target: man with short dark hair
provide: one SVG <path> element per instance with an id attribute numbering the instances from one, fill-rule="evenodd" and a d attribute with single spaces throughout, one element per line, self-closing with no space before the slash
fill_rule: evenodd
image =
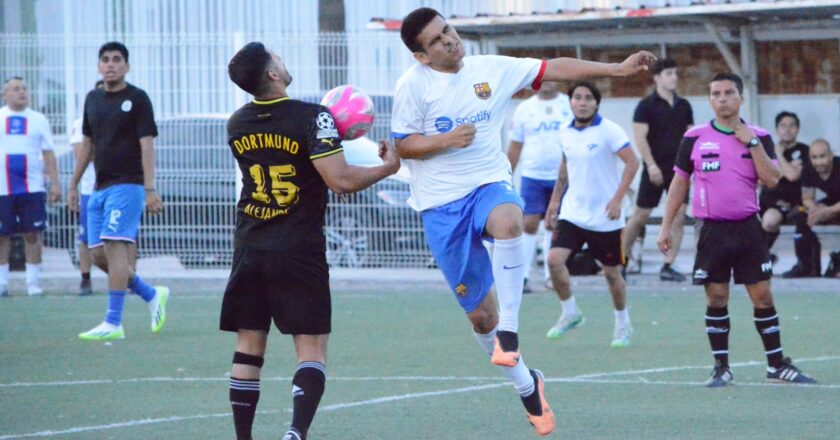
<path id="1" fill-rule="evenodd" d="M 237 52 L 228 65 L 229 77 L 239 88 L 255 96 L 254 100 L 237 110 L 228 121 L 228 144 L 244 177 L 237 209 L 232 270 L 222 303 L 220 330 L 237 332 L 229 390 L 237 440 L 249 440 L 260 392 L 260 374 L 272 319 L 279 332 L 293 335 L 298 365 L 292 381 L 293 406 L 291 426 L 282 440 L 305 440 L 325 388 L 327 343 L 331 327 L 331 300 L 323 230 L 328 188 L 339 194 L 359 191 L 398 171 L 400 165 L 395 150 L 385 141 L 381 141 L 379 152 L 384 164 L 370 168 L 348 165 L 345 160 L 342 145 L 329 110 L 322 106 L 291 99 L 286 93 L 292 77 L 278 56 L 257 42 L 251 42 Z"/>
<path id="2" fill-rule="evenodd" d="M 549 329 L 546 336 L 550 339 L 556 339 L 584 322 L 584 318 L 571 291 L 570 275 L 566 262 L 586 244 L 591 254 L 601 262 L 613 303 L 615 322 L 611 348 L 624 348 L 630 345 L 633 331 L 626 303 L 626 285 L 621 273 L 623 258 L 621 237 L 624 225 L 621 203 L 639 167 L 638 160 L 623 129 L 614 122 L 602 117 L 598 112 L 602 95 L 596 86 L 586 81 L 571 85 L 568 93 L 574 117 L 573 121 L 559 133 L 563 152 L 558 178 L 545 217 L 546 227 L 554 231 L 548 261 L 554 286 L 563 309 L 556 324 Z M 624 166 L 623 172 L 619 173 L 618 166 L 622 162 Z"/>
<path id="3" fill-rule="evenodd" d="M 840 157 L 834 156 L 828 142 L 822 138 L 812 143 L 809 149 L 809 162 L 802 170 L 801 191 L 803 209 L 798 210 L 794 243 L 798 262 L 792 269 L 782 275 L 786 278 L 809 277 L 820 277 L 821 265 L 821 246 L 818 238 L 811 227 L 820 224 L 840 225 Z M 831 252 L 829 266 L 824 273 L 825 277 L 836 277 L 840 272 L 840 252 Z M 825 198 L 816 201 L 816 189 L 825 193 Z"/>
<path id="4" fill-rule="evenodd" d="M 653 210 L 659 205 L 663 192 L 667 190 L 674 175 L 673 168 L 680 142 L 686 130 L 693 125 L 693 113 L 689 102 L 676 94 L 678 77 L 676 61 L 665 58 L 657 61 L 652 69 L 655 91 L 640 101 L 635 110 L 633 118 L 633 135 L 635 143 L 642 157 L 644 165 L 640 180 L 635 209 L 624 229 L 623 248 L 629 264 L 633 259 L 641 272 L 641 246 L 638 246 L 637 255 L 633 255 L 633 247 L 639 237 L 643 239 L 645 226 Z M 665 257 L 660 273 L 660 280 L 681 282 L 685 281 L 685 276 L 672 267 L 680 248 L 687 205 L 683 203 L 672 226 L 673 247 Z"/>
<path id="5" fill-rule="evenodd" d="M 82 129 L 83 137 L 78 153 L 75 170 L 68 189 L 68 206 L 78 212 L 80 200 L 77 187 L 92 157 L 95 164 L 95 189 L 88 202 L 87 239 L 94 264 L 108 274 L 109 305 L 103 322 L 91 330 L 78 334 L 81 340 L 99 341 L 124 338 L 125 334 L 122 324 L 122 315 L 126 293 L 129 289 L 146 301 L 151 317 L 151 332 L 156 333 L 161 331 L 165 322 L 169 289 L 163 286 L 152 287 L 134 272 L 135 244 L 144 207 L 153 215 L 164 209 L 155 188 L 154 169 L 154 138 L 157 134 L 152 105 L 145 91 L 126 82 L 125 78 L 130 68 L 128 49 L 120 42 L 109 42 L 100 47 L 98 69 L 104 82 L 104 88 L 90 91 L 85 100 Z"/>
<path id="6" fill-rule="evenodd" d="M 528 417 L 538 435 L 548 435 L 555 427 L 554 415 L 544 397 L 542 373 L 527 368 L 519 354 L 518 317 L 527 263 L 523 233 L 523 201 L 512 187 L 510 163 L 502 151 L 501 131 L 512 94 L 526 87 L 539 88 L 542 81 L 567 81 L 602 76 L 629 76 L 645 69 L 656 58 L 648 52 L 638 52 L 619 64 L 600 63 L 568 58 L 545 60 L 499 56 L 465 56 L 463 44 L 455 29 L 433 8 L 419 8 L 407 15 L 402 22 L 401 39 L 417 61 L 396 83 L 392 120 L 392 131 L 400 157 L 411 172 L 410 206 L 421 213 L 428 244 L 452 291 L 472 324 L 479 345 L 513 382 L 523 402 Z M 494 241 L 492 260 L 482 243 L 482 238 Z M 489 292 L 495 283 L 499 305 Z"/>
<path id="7" fill-rule="evenodd" d="M 759 210 L 756 194 L 757 182 L 771 188 L 775 188 L 781 176 L 774 163 L 774 145 L 768 133 L 758 126 L 747 125 L 740 117 L 739 110 L 742 103 L 743 83 L 739 76 L 731 73 L 719 73 L 710 81 L 710 103 L 716 117 L 708 123 L 693 128 L 686 133 L 678 153 L 657 245 L 664 254 L 672 247 L 670 227 L 689 190 L 689 179 L 693 174 L 694 190 L 692 210 L 697 222 L 697 250 L 692 283 L 704 286 L 707 300 L 706 329 L 715 363 L 711 376 L 705 384 L 709 387 L 723 387 L 732 382 L 728 348 L 730 325 L 728 306 L 731 275 L 736 284 L 744 284 L 754 307 L 754 323 L 763 343 L 768 364 L 766 378 L 772 382 L 802 384 L 815 383 L 814 379 L 804 374 L 783 355 L 778 314 L 774 306 L 770 283 L 772 266 L 758 215 Z"/>
<path id="8" fill-rule="evenodd" d="M 783 221 L 794 218 L 802 202 L 800 177 L 804 166 L 808 163 L 808 145 L 797 141 L 800 127 L 799 117 L 794 113 L 783 111 L 776 115 L 775 121 L 776 133 L 779 139 L 775 146 L 775 153 L 782 176 L 777 187 L 770 189 L 763 186 L 760 193 L 759 202 L 761 213 L 762 227 L 767 237 L 767 246 L 770 251 L 778 236 Z M 771 259 L 774 263 L 777 259 L 771 252 Z"/>
<path id="9" fill-rule="evenodd" d="M 5 81 L 3 87 L 3 98 L 6 105 L 0 109 L 0 122 L 3 128 L 0 132 L 0 297 L 8 296 L 9 257 L 11 248 L 11 236 L 21 232 L 24 240 L 26 292 L 30 296 L 43 294 L 39 282 L 43 243 L 41 232 L 48 227 L 45 204 L 60 201 L 60 189 L 58 181 L 57 164 L 49 122 L 43 114 L 29 108 L 29 95 L 26 83 L 21 77 L 12 77 Z M 45 181 L 45 170 L 49 180 L 49 190 Z"/>

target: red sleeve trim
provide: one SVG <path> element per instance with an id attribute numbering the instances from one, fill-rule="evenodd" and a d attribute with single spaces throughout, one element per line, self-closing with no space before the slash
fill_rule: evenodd
<path id="1" fill-rule="evenodd" d="M 547 60 L 542 60 L 541 64 L 540 69 L 536 78 L 532 83 L 531 86 L 534 91 L 538 91 L 541 87 L 542 83 L 542 78 L 546 69 L 547 65 Z"/>

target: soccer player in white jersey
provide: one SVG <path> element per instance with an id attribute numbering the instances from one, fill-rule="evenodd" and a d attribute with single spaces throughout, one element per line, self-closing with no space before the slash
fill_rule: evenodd
<path id="1" fill-rule="evenodd" d="M 624 262 L 621 239 L 624 220 L 621 210 L 621 203 L 639 167 L 639 162 L 633 151 L 627 134 L 615 123 L 598 115 L 601 96 L 599 90 L 591 83 L 581 82 L 573 85 L 568 91 L 575 120 L 560 133 L 563 156 L 557 181 L 546 216 L 546 225 L 555 231 L 548 260 L 554 286 L 562 305 L 562 313 L 557 323 L 547 333 L 547 338 L 554 339 L 583 323 L 584 319 L 571 292 L 569 271 L 566 266 L 566 261 L 586 243 L 593 256 L 601 262 L 615 308 L 615 327 L 611 346 L 616 348 L 628 346 L 633 331 L 626 305 L 626 286 L 620 270 Z M 619 160 L 624 163 L 623 174 L 618 171 Z"/>
<path id="2" fill-rule="evenodd" d="M 513 171 L 519 164 L 521 176 L 519 192 L 524 201 L 524 236 L 526 243 L 526 267 L 530 266 L 536 248 L 539 223 L 544 217 L 556 180 L 562 153 L 558 134 L 573 118 L 568 97 L 565 93 L 560 93 L 560 84 L 556 82 L 543 82 L 538 92 L 518 106 L 514 114 L 509 135 L 510 141 L 507 153 Z M 545 256 L 550 248 L 551 231 L 544 233 L 543 250 Z M 546 285 L 550 287 L 550 275 L 547 261 L 544 265 L 544 277 Z M 531 291 L 528 285 L 526 272 L 525 294 Z"/>
<path id="3" fill-rule="evenodd" d="M 501 149 L 501 133 L 505 110 L 515 92 L 529 86 L 538 89 L 542 81 L 561 81 L 597 76 L 627 76 L 645 69 L 656 58 L 648 52 L 636 53 L 620 64 L 606 64 L 567 58 L 544 60 L 491 56 L 465 56 L 464 47 L 457 33 L 436 10 L 420 7 L 404 18 L 400 37 L 418 62 L 405 73 L 396 84 L 392 122 L 392 129 L 398 152 L 411 173 L 410 206 L 421 212 L 428 244 L 449 285 L 471 322 L 480 346 L 512 381 L 521 396 L 528 417 L 538 435 L 546 435 L 554 430 L 554 416 L 544 397 L 542 373 L 526 367 L 519 354 L 518 317 L 526 268 L 525 241 L 522 236 L 523 222 L 522 201 L 512 188 L 510 163 Z M 482 237 L 495 241 L 492 261 L 482 243 Z M 488 294 L 495 281 L 500 310 L 494 297 Z"/>
<path id="4" fill-rule="evenodd" d="M 43 243 L 41 233 L 47 226 L 45 202 L 53 203 L 60 200 L 60 189 L 58 184 L 57 165 L 50 126 L 43 114 L 28 108 L 29 100 L 27 85 L 21 77 L 13 77 L 5 81 L 3 88 L 3 96 L 6 106 L 0 108 L 0 122 L 2 129 L 0 133 L 0 296 L 8 296 L 10 237 L 18 233 L 23 234 L 26 263 L 25 275 L 27 295 L 39 295 L 43 293 L 39 285 L 39 276 Z M 50 180 L 49 194 L 44 180 L 45 168 Z"/>

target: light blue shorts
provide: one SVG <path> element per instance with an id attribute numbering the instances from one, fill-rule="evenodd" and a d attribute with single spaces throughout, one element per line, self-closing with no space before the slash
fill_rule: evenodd
<path id="1" fill-rule="evenodd" d="M 525 204 L 524 211 L 524 215 L 537 215 L 544 216 L 553 192 L 556 180 L 547 180 L 533 179 L 526 177 L 521 177 L 520 192 Z"/>
<path id="2" fill-rule="evenodd" d="M 492 210 L 497 206 L 504 204 L 515 204 L 521 209 L 525 203 L 511 185 L 505 182 L 496 182 L 480 186 L 463 198 L 438 207 L 422 211 L 422 218 L 428 245 L 461 307 L 468 313 L 476 309 L 493 285 L 492 263 L 486 249 L 482 243 L 482 239 L 493 241 L 484 232 L 486 222 Z"/>
<path id="3" fill-rule="evenodd" d="M 145 207 L 145 192 L 142 185 L 134 184 L 118 184 L 93 192 L 88 203 L 88 217 L 87 221 L 88 243 L 89 248 L 101 246 L 105 240 L 135 242 L 139 229 L 141 216 Z"/>

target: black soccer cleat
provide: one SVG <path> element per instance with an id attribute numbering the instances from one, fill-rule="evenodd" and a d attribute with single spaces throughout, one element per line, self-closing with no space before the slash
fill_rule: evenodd
<path id="1" fill-rule="evenodd" d="M 296 429 L 292 428 L 290 430 L 285 433 L 281 440 L 304 440 L 304 438 Z"/>
<path id="2" fill-rule="evenodd" d="M 686 276 L 680 273 L 675 270 L 670 266 L 663 266 L 660 271 L 660 281 L 684 282 L 686 281 Z"/>
<path id="3" fill-rule="evenodd" d="M 733 376 L 730 369 L 728 365 L 724 365 L 716 361 L 715 367 L 713 369 L 711 377 L 705 382 L 705 387 L 723 387 L 729 385 L 733 380 Z"/>
<path id="4" fill-rule="evenodd" d="M 768 368 L 767 380 L 774 383 L 793 384 L 816 384 L 817 381 L 801 372 L 797 367 L 793 365 L 790 358 L 786 357 L 780 367 L 776 368 L 771 372 Z"/>
<path id="5" fill-rule="evenodd" d="M 833 278 L 838 277 L 838 274 L 840 274 L 840 252 L 831 252 L 830 254 L 828 267 L 823 275 L 828 278 Z"/>
<path id="6" fill-rule="evenodd" d="M 782 276 L 784 278 L 798 278 L 815 277 L 819 277 L 819 271 L 810 270 L 804 266 L 800 263 L 797 263 L 789 270 L 783 273 Z"/>

